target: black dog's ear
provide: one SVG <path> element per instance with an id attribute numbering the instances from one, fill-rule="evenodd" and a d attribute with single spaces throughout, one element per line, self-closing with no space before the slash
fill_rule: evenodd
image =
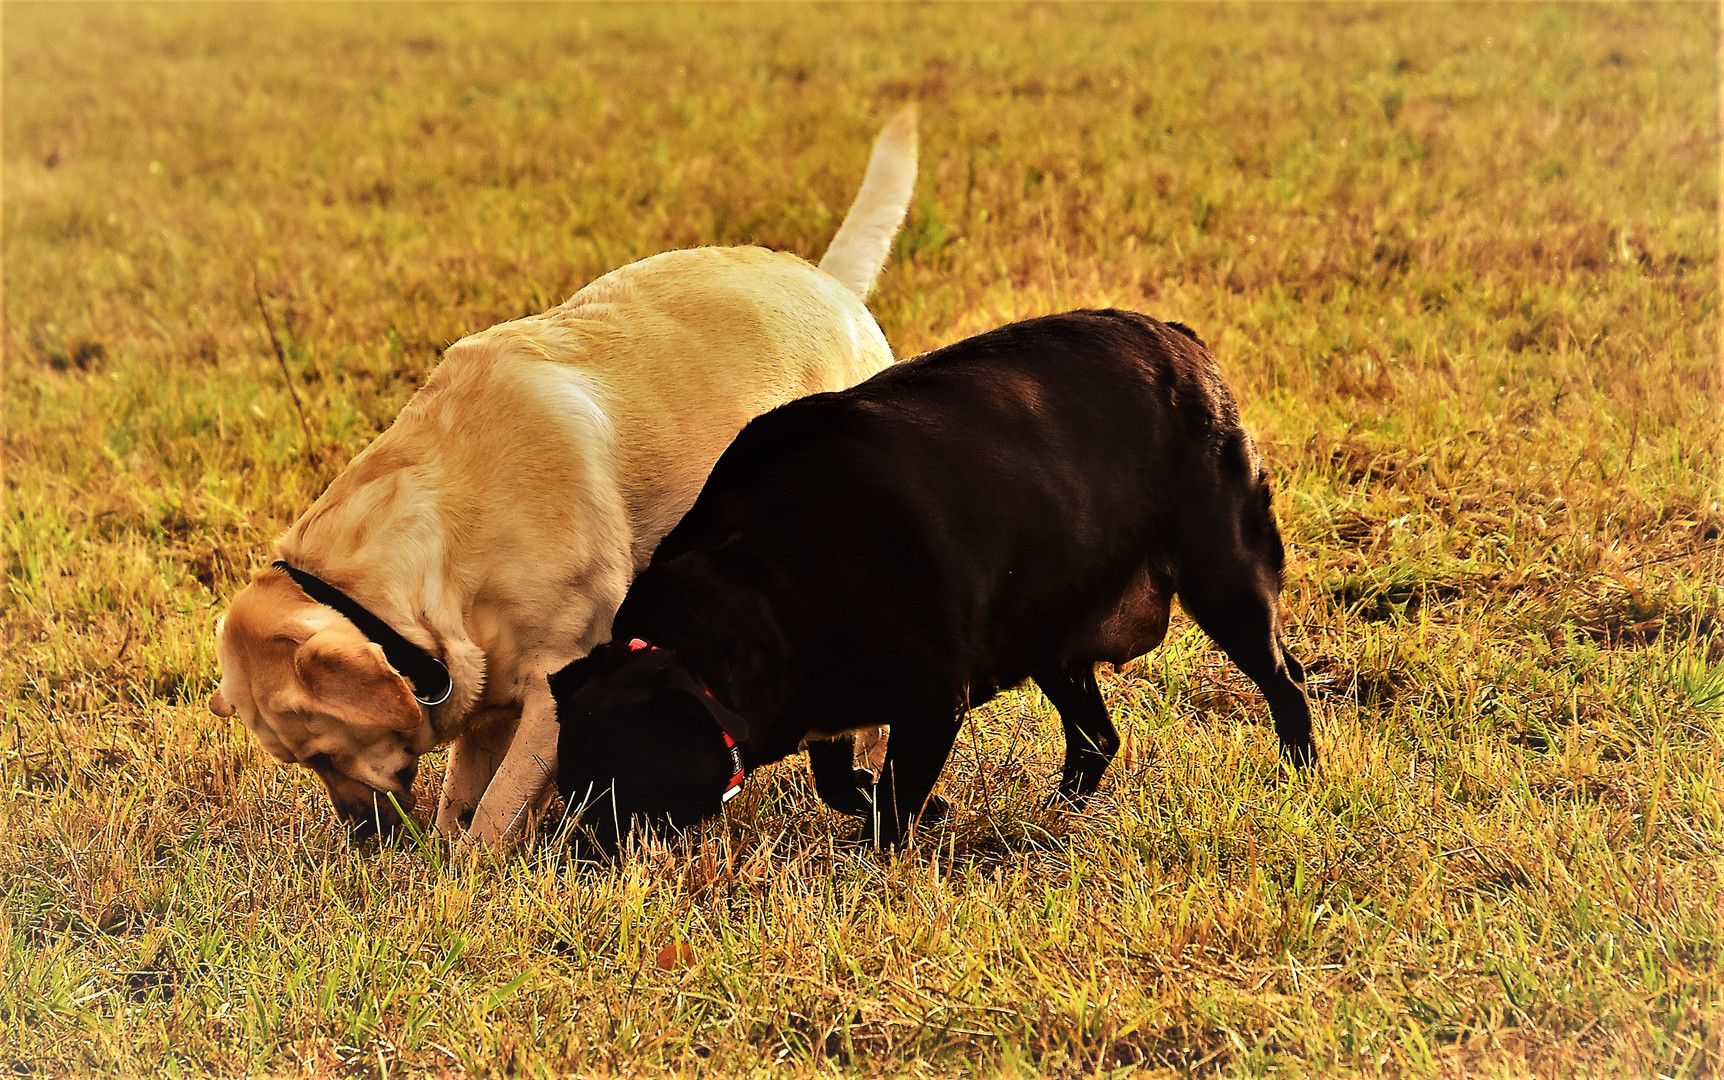
<path id="1" fill-rule="evenodd" d="M 720 813 L 727 779 L 732 775 L 731 757 L 708 717 L 679 687 L 664 687 L 655 698 L 612 708 L 582 709 L 563 716 L 558 745 L 558 787 L 571 813 L 579 813 L 581 827 L 590 831 L 601 850 L 611 850 L 628 836 L 632 824 L 642 820 L 676 829 L 688 828 Z"/>
<path id="2" fill-rule="evenodd" d="M 575 849 L 584 856 L 610 857 L 616 854 L 621 838 L 627 833 L 628 813 L 618 805 L 615 771 L 608 760 L 615 752 L 609 741 L 598 737 L 604 732 L 591 713 L 565 713 L 563 702 L 596 672 L 598 662 L 590 656 L 569 665 L 551 678 L 552 688 L 559 700 L 558 785 L 569 818 L 579 820 L 579 830 L 573 837 Z"/>
<path id="3" fill-rule="evenodd" d="M 549 686 L 554 697 L 560 700 L 576 693 L 599 671 L 602 661 L 599 652 L 606 647 L 601 645 L 587 655 L 571 662 L 561 669 L 549 676 Z"/>

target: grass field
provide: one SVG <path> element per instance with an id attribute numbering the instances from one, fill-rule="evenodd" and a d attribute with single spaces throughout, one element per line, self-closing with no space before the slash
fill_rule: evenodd
<path id="1" fill-rule="evenodd" d="M 4 4 L 5 661 L 0 691 L 0 1060 L 17 1074 L 520 1075 L 629 1073 L 1710 1076 L 1724 1071 L 1724 495 L 1720 467 L 1716 6 L 660 7 Z M 760 774 L 692 854 L 652 848 L 608 869 L 571 867 L 543 840 L 501 858 L 457 857 L 434 843 L 349 847 L 310 773 L 279 767 L 202 704 L 214 685 L 213 622 L 289 522 L 394 415 L 454 338 L 554 303 L 610 267 L 675 246 L 760 243 L 818 258 L 855 190 L 874 130 L 906 99 L 922 103 L 923 168 L 910 220 L 871 307 L 904 356 L 1020 316 L 1112 303 L 1191 323 L 1214 348 L 1273 467 L 1290 554 L 1289 617 L 1319 705 L 1320 770 L 1284 772 L 1261 699 L 1184 620 L 1158 652 L 1103 682 L 1127 747 L 1086 815 L 1044 810 L 1060 754 L 1058 726 L 1035 691 L 1008 694 L 974 716 L 944 781 L 954 819 L 897 859 L 847 845 L 854 828 L 817 806 L 796 760 Z M 275 323 L 304 412 L 303 428 L 259 312 Z"/>

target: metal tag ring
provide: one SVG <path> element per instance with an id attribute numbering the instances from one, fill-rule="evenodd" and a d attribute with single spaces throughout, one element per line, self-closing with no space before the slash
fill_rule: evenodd
<path id="1" fill-rule="evenodd" d="M 442 695 L 434 700 L 429 700 L 419 695 L 416 687 L 414 695 L 416 701 L 427 707 L 434 707 L 442 704 L 447 701 L 452 694 L 453 688 L 452 679 L 445 664 L 434 657 L 429 657 L 430 661 L 438 667 L 443 673 L 444 687 Z"/>

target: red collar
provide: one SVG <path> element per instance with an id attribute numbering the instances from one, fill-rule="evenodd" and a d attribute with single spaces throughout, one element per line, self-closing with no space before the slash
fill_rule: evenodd
<path id="1" fill-rule="evenodd" d="M 730 756 L 733 772 L 721 797 L 721 803 L 726 803 L 740 793 L 747 772 L 741 749 L 728 730 L 720 725 L 721 734 Z M 655 651 L 658 647 L 640 638 L 633 638 L 628 643 L 629 651 Z M 704 693 L 716 703 L 717 699 L 705 681 L 696 676 L 696 680 Z"/>

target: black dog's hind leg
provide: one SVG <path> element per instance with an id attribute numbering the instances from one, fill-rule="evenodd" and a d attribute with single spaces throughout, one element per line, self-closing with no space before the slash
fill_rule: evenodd
<path id="1" fill-rule="evenodd" d="M 1119 747 L 1119 739 L 1105 705 L 1092 668 L 1075 672 L 1066 670 L 1036 674 L 1034 680 L 1059 713 L 1066 742 L 1065 762 L 1057 796 L 1077 808 L 1081 808 L 1096 788 Z"/>
<path id="2" fill-rule="evenodd" d="M 873 802 L 874 776 L 868 769 L 855 768 L 854 736 L 844 734 L 833 738 L 809 739 L 806 748 L 817 795 L 826 805 L 839 812 L 853 817 L 864 818 L 868 816 Z"/>
<path id="3" fill-rule="evenodd" d="M 940 712 L 896 721 L 891 726 L 881 778 L 875 790 L 875 802 L 863 831 L 863 839 L 879 846 L 899 847 L 907 840 L 910 827 L 920 816 L 956 739 L 963 717 L 948 709 Z"/>
<path id="4" fill-rule="evenodd" d="M 1282 752 L 1298 766 L 1308 766 L 1316 762 L 1309 705 L 1303 689 L 1303 668 L 1287 649 L 1279 631 L 1277 597 L 1244 574 L 1255 576 L 1255 567 L 1237 577 L 1209 576 L 1192 587 L 1180 587 L 1180 601 L 1201 628 L 1262 691 L 1270 707 Z"/>

